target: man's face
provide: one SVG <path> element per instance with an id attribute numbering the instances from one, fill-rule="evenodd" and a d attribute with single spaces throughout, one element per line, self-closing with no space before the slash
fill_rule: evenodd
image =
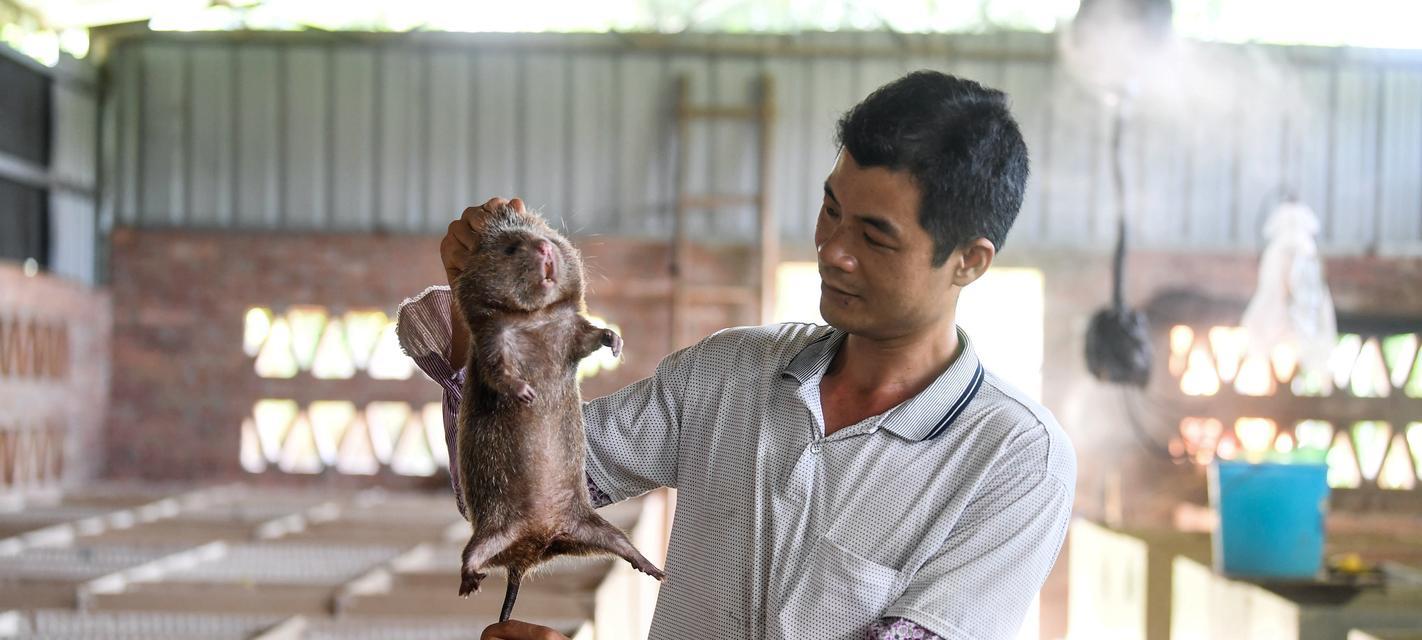
<path id="1" fill-rule="evenodd" d="M 908 173 L 879 167 L 861 168 L 847 150 L 842 150 L 825 185 L 825 197 L 817 219 L 815 238 L 819 271 L 822 280 L 821 315 L 829 324 L 848 332 L 881 339 L 907 335 L 931 326 L 951 316 L 956 295 L 951 274 L 957 253 L 938 269 L 932 266 L 933 240 L 918 220 L 921 192 Z"/>

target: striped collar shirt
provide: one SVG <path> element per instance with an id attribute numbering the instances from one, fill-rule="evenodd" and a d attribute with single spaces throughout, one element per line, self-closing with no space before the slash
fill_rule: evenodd
<path id="1" fill-rule="evenodd" d="M 678 488 L 677 510 L 665 568 L 670 579 L 661 587 L 651 638 L 864 638 L 885 624 L 902 622 L 944 638 L 1011 638 L 1054 563 L 1070 517 L 1075 479 L 1074 450 L 1051 414 L 984 368 L 965 332 L 959 356 L 928 388 L 896 407 L 825 436 L 819 382 L 847 334 L 811 323 L 726 329 L 665 358 L 650 377 L 585 405 L 589 479 L 615 502 L 664 486 Z"/>

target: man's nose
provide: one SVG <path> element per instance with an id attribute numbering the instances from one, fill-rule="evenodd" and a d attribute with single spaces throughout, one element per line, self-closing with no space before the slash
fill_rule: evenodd
<path id="1" fill-rule="evenodd" d="M 820 264 L 846 272 L 853 272 L 857 266 L 857 260 L 843 248 L 842 234 L 835 230 L 817 249 Z"/>

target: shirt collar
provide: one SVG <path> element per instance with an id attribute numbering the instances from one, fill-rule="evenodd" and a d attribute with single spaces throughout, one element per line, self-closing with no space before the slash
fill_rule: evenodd
<path id="1" fill-rule="evenodd" d="M 969 337 L 961 328 L 957 328 L 960 350 L 953 363 L 924 390 L 891 410 L 879 426 L 908 440 L 917 441 L 933 439 L 941 435 L 950 427 L 972 401 L 981 387 L 985 373 Z M 782 372 L 793 377 L 801 384 L 822 375 L 848 334 L 831 326 L 827 331 L 806 344 L 791 360 Z"/>

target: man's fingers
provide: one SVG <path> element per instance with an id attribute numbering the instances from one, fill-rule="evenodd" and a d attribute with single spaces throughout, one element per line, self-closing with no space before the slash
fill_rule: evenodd
<path id="1" fill-rule="evenodd" d="M 472 249 L 477 243 L 477 239 L 474 231 L 470 226 L 462 220 L 455 220 L 447 227 L 448 235 L 453 237 L 461 246 L 467 249 Z"/>
<path id="2" fill-rule="evenodd" d="M 467 207 L 461 215 L 461 219 L 470 227 L 477 227 L 481 220 L 498 209 L 509 204 L 507 200 L 495 196 L 483 204 L 478 206 Z M 518 206 L 521 208 L 521 202 L 516 198 L 515 201 L 520 203 Z"/>
<path id="3" fill-rule="evenodd" d="M 499 209 L 508 206 L 520 212 L 526 212 L 525 203 L 519 197 L 508 200 L 498 197 L 493 197 L 481 205 L 466 207 L 461 214 L 460 219 L 467 227 L 477 229 L 484 219 Z"/>

